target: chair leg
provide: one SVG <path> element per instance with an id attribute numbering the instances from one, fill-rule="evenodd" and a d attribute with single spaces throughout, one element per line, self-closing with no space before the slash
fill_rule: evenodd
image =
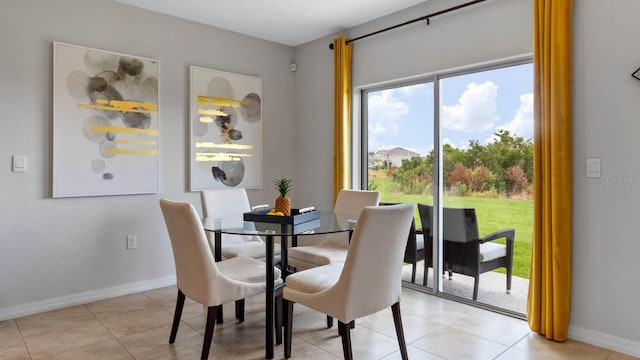
<path id="1" fill-rule="evenodd" d="M 425 259 L 424 266 L 423 284 L 423 286 L 427 287 L 428 273 L 428 268 L 429 268 L 426 261 Z"/>
<path id="2" fill-rule="evenodd" d="M 344 360 L 353 360 L 352 351 L 350 333 L 351 328 L 349 324 L 346 324 L 338 320 L 338 327 L 339 333 L 342 339 L 343 350 Z"/>
<path id="3" fill-rule="evenodd" d="M 244 317 L 245 301 L 246 300 L 242 299 L 240 300 L 236 300 L 235 305 L 235 310 L 236 318 L 240 324 L 244 322 Z"/>
<path id="4" fill-rule="evenodd" d="M 217 316 L 219 312 L 219 306 L 209 306 L 207 313 L 207 318 L 203 344 L 201 356 L 201 360 L 204 360 L 208 359 L 213 334 Z"/>
<path id="5" fill-rule="evenodd" d="M 475 276 L 474 285 L 473 295 L 473 299 L 474 301 L 477 300 L 478 295 L 479 279 L 479 274 Z"/>
<path id="6" fill-rule="evenodd" d="M 510 294 L 512 279 L 512 271 L 511 267 L 507 267 L 507 294 Z"/>
<path id="7" fill-rule="evenodd" d="M 274 320 L 275 331 L 276 345 L 282 344 L 282 337 L 283 315 L 283 300 L 282 293 L 276 297 L 275 302 L 275 322 Z"/>
<path id="8" fill-rule="evenodd" d="M 294 302 L 284 299 L 284 307 L 286 308 L 284 316 L 285 325 L 284 340 L 284 352 L 287 359 L 291 357 L 292 334 L 293 312 L 293 306 Z"/>
<path id="9" fill-rule="evenodd" d="M 218 306 L 216 321 L 218 324 L 222 324 L 223 322 L 223 308 L 222 304 Z"/>
<path id="10" fill-rule="evenodd" d="M 412 265 L 412 272 L 411 283 L 415 283 L 416 269 L 417 265 L 415 261 L 414 261 Z"/>
<path id="11" fill-rule="evenodd" d="M 332 328 L 333 326 L 333 318 L 331 316 L 327 315 L 326 317 L 327 321 L 327 328 Z"/>
<path id="12" fill-rule="evenodd" d="M 171 332 L 169 342 L 170 344 L 174 344 L 180 320 L 185 300 L 185 295 L 179 288 L 178 291 L 176 306 L 174 314 L 174 318 Z"/>
<path id="13" fill-rule="evenodd" d="M 399 301 L 391 306 L 392 310 L 396 332 L 400 349 L 401 355 L 403 360 L 408 360 L 408 356 L 405 338 L 404 335 L 402 322 Z"/>

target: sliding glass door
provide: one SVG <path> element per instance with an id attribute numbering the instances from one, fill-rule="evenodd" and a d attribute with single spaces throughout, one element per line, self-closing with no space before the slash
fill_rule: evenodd
<path id="1" fill-rule="evenodd" d="M 533 214 L 532 191 L 533 159 L 533 104 L 532 63 L 521 61 L 458 72 L 445 73 L 409 83 L 399 83 L 382 88 L 366 89 L 362 91 L 362 152 L 367 154 L 367 169 L 362 171 L 363 187 L 381 191 L 381 202 L 411 202 L 435 206 L 429 224 L 424 224 L 416 211 L 416 228 L 433 235 L 433 242 L 420 252 L 423 245 L 418 234 L 418 245 L 408 247 L 403 280 L 412 286 L 425 286 L 431 291 L 470 302 L 479 303 L 518 314 L 525 314 L 530 261 Z M 498 231 L 500 238 L 485 244 L 460 245 L 467 239 L 451 230 L 464 227 L 455 225 L 456 213 L 479 238 Z M 511 268 L 510 294 L 506 294 L 507 276 L 505 268 Z M 426 253 L 428 275 L 427 282 L 423 280 Z M 415 257 L 411 253 L 414 247 L 418 253 Z M 495 269 L 488 265 L 492 261 Z"/>
<path id="2" fill-rule="evenodd" d="M 366 188 L 381 191 L 381 203 L 411 202 L 416 203 L 433 204 L 434 193 L 433 180 L 434 173 L 433 164 L 425 161 L 433 151 L 434 125 L 434 82 L 426 80 L 390 88 L 367 91 L 363 99 L 364 116 L 367 120 L 365 134 L 367 149 L 363 153 L 367 154 Z M 419 233 L 423 226 L 416 207 L 415 220 L 415 228 L 418 232 L 407 249 L 404 261 L 410 266 L 405 266 L 402 278 L 408 282 L 433 286 L 423 281 L 425 256 L 431 256 L 425 249 L 423 235 Z"/>

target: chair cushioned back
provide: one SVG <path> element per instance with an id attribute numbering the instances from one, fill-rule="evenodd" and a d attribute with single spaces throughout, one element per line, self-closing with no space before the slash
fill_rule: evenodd
<path id="1" fill-rule="evenodd" d="M 355 229 L 339 283 L 344 286 L 346 306 L 345 313 L 346 318 L 356 318 L 379 311 L 399 301 L 401 297 L 401 282 L 404 251 L 409 233 L 415 207 L 412 203 L 396 205 L 369 207 L 363 209 Z"/>
<path id="2" fill-rule="evenodd" d="M 357 219 L 362 209 L 368 206 L 377 206 L 379 203 L 380 193 L 376 191 L 352 190 L 343 189 L 339 193 L 335 203 L 334 210 L 336 213 L 349 214 L 351 219 Z M 326 245 L 330 245 L 347 249 L 349 244 L 348 234 L 345 233 L 328 234 L 320 244 Z M 343 226 L 348 226 L 348 224 L 343 224 Z"/>
<path id="3" fill-rule="evenodd" d="M 245 188 L 231 188 L 229 189 L 221 189 L 205 190 L 201 191 L 201 204 L 204 217 L 217 217 L 224 218 L 222 226 L 225 228 L 243 227 L 243 216 L 231 217 L 227 215 L 231 214 L 236 215 L 251 211 L 250 205 Z M 237 245 L 242 244 L 248 241 L 262 241 L 259 237 L 228 234 L 224 234 L 222 239 L 223 245 Z M 207 236 L 213 251 L 213 240 L 214 234 L 207 231 Z"/>
<path id="4" fill-rule="evenodd" d="M 418 207 L 419 215 L 421 220 L 423 233 L 429 236 L 433 236 L 432 226 L 433 218 L 433 206 L 424 204 L 418 203 Z"/>
<path id="5" fill-rule="evenodd" d="M 464 243 L 477 240 L 479 239 L 478 225 L 476 218 L 475 209 L 469 208 L 443 208 L 443 240 Z"/>
<path id="6" fill-rule="evenodd" d="M 198 215 L 192 204 L 170 201 L 162 198 L 160 205 L 171 242 L 175 264 L 178 288 L 187 296 L 201 303 L 209 303 L 209 289 L 217 274 L 217 269 Z"/>

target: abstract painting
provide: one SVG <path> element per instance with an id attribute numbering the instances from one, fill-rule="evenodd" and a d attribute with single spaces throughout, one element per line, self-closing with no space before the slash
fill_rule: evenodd
<path id="1" fill-rule="evenodd" d="M 158 62 L 155 60 L 54 42 L 53 69 L 53 197 L 66 197 L 158 193 Z"/>
<path id="2" fill-rule="evenodd" d="M 199 191 L 204 189 L 233 187 L 262 188 L 262 83 L 260 78 L 190 66 L 190 118 L 191 122 L 190 161 L 190 179 L 191 191 Z"/>

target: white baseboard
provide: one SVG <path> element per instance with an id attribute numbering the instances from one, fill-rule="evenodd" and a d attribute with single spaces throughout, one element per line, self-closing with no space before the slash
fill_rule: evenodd
<path id="1" fill-rule="evenodd" d="M 571 325 L 569 329 L 568 337 L 575 340 L 587 343 L 605 348 L 636 357 L 640 357 L 640 342 L 634 341 L 616 336 L 592 330 L 580 328 Z"/>
<path id="2" fill-rule="evenodd" d="M 127 284 L 109 288 L 100 289 L 59 297 L 19 305 L 0 308 L 0 321 L 34 314 L 53 310 L 71 306 L 84 304 L 106 299 L 159 288 L 176 284 L 176 276 L 170 276 L 168 277 Z"/>

